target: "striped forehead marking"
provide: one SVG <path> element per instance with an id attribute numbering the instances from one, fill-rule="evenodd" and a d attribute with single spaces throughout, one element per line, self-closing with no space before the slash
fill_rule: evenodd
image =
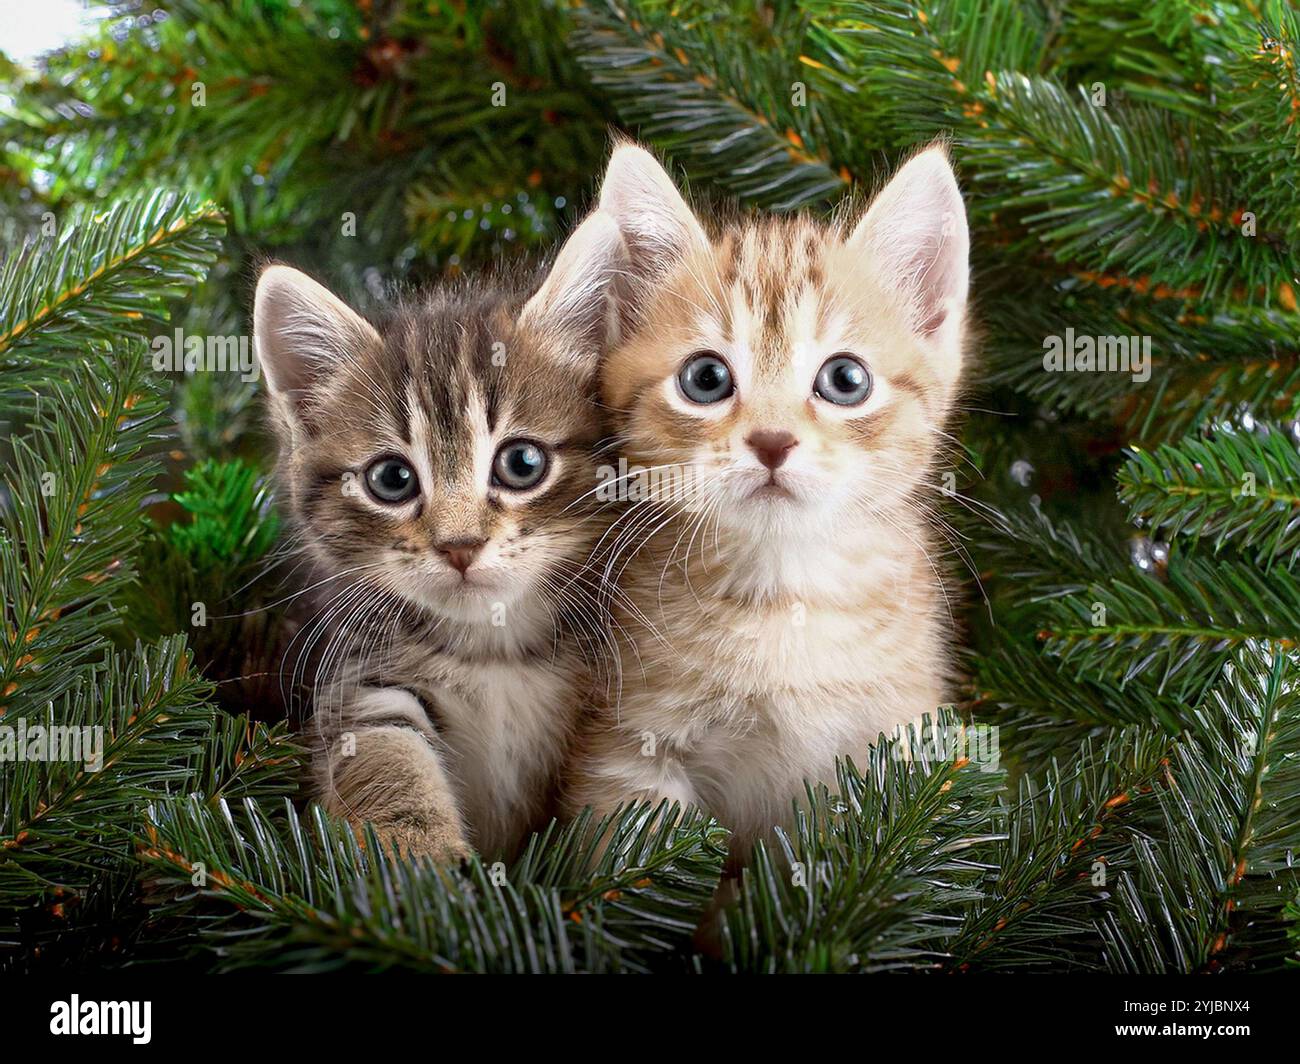
<path id="1" fill-rule="evenodd" d="M 804 223 L 775 221 L 725 233 L 716 248 L 718 277 L 724 290 L 721 305 L 725 310 L 725 320 L 720 323 L 725 340 L 752 355 L 755 373 L 768 377 L 779 374 L 788 364 L 791 350 L 798 344 L 812 344 L 825 329 L 829 302 L 824 295 L 823 238 Z"/>

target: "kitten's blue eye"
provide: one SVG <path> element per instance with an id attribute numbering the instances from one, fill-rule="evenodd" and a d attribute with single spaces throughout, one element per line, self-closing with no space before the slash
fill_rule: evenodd
<path id="1" fill-rule="evenodd" d="M 407 501 L 415 495 L 418 489 L 418 481 L 415 473 L 409 465 L 401 459 L 389 457 L 377 460 L 368 467 L 365 474 L 366 483 L 373 496 L 382 502 L 395 504 Z"/>
<path id="2" fill-rule="evenodd" d="M 727 398 L 733 394 L 735 389 L 730 370 L 720 357 L 710 352 L 700 352 L 690 358 L 678 373 L 678 384 L 683 395 L 689 400 L 698 404 L 712 404 Z"/>
<path id="3" fill-rule="evenodd" d="M 814 390 L 817 395 L 831 403 L 848 406 L 858 405 L 865 401 L 872 391 L 872 377 L 865 365 L 857 357 L 847 354 L 837 354 L 828 359 L 822 366 L 817 375 Z"/>
<path id="4" fill-rule="evenodd" d="M 535 443 L 525 440 L 515 440 L 503 444 L 496 454 L 493 464 L 493 484 L 516 490 L 523 490 L 534 486 L 542 480 L 548 467 L 546 452 Z"/>

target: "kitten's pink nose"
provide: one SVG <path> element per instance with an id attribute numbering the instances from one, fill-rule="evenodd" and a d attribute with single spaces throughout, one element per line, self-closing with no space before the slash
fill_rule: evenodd
<path id="1" fill-rule="evenodd" d="M 435 544 L 435 549 L 444 556 L 448 564 L 463 574 L 467 571 L 486 541 L 481 539 L 462 539 Z"/>
<path id="2" fill-rule="evenodd" d="M 751 432 L 746 438 L 746 442 L 755 453 L 764 466 L 774 471 L 782 465 L 799 441 L 790 431 L 761 429 Z"/>

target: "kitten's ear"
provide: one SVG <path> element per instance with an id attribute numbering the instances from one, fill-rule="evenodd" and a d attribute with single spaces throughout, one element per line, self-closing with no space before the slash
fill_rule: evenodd
<path id="1" fill-rule="evenodd" d="M 336 363 L 369 345 L 381 343 L 378 334 L 368 322 L 327 289 L 299 271 L 283 265 L 271 265 L 260 274 L 254 301 L 254 344 L 271 395 L 288 413 L 297 417 L 315 389 L 325 384 Z"/>
<path id="2" fill-rule="evenodd" d="M 921 152 L 904 165 L 874 201 L 847 241 L 868 255 L 877 274 L 903 298 L 913 330 L 946 346 L 959 342 L 969 282 L 969 235 L 964 204 L 945 150 L 939 145 Z"/>
<path id="3" fill-rule="evenodd" d="M 695 248 L 708 248 L 708 240 L 700 224 L 669 175 L 651 153 L 629 141 L 615 146 L 600 189 L 599 209 L 615 219 L 627 248 L 627 270 L 619 286 L 619 306 L 625 318 L 634 318 L 649 288 Z"/>
<path id="4" fill-rule="evenodd" d="M 520 321 L 537 328 L 559 334 L 561 348 L 577 370 L 595 370 L 600 354 L 614 337 L 615 327 L 612 289 L 615 278 L 624 266 L 626 255 L 622 237 L 613 219 L 598 209 L 588 216 L 567 239 L 539 290 L 524 306 Z"/>

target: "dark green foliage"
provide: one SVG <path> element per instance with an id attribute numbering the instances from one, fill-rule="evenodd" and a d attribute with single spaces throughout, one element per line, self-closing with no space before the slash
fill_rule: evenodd
<path id="1" fill-rule="evenodd" d="M 1193 540 L 1210 539 L 1216 554 L 1228 546 L 1240 551 L 1251 547 L 1259 565 L 1266 568 L 1277 562 L 1294 569 L 1300 547 L 1300 454 L 1296 440 L 1274 427 L 1262 435 L 1224 425 L 1212 439 L 1189 439 L 1149 452 L 1134 448 L 1127 466 L 1118 473 L 1121 495 L 1132 511 L 1171 538 L 1182 534 Z"/>
<path id="2" fill-rule="evenodd" d="M 341 968 L 482 973 L 648 971 L 657 966 L 679 967 L 698 915 L 716 887 L 723 860 L 722 833 L 713 822 L 692 813 L 680 819 L 657 816 L 650 806 L 634 807 L 592 826 L 585 817 L 538 837 L 514 867 L 484 866 L 477 857 L 460 870 L 391 858 L 369 830 L 360 842 L 348 827 L 313 806 L 302 816 L 287 802 L 271 815 L 251 798 L 237 805 L 192 796 L 157 805 L 150 811 L 142 857 L 157 874 L 155 889 L 177 892 L 166 907 L 196 921 L 199 945 L 215 951 L 222 969 L 253 966 L 300 972 Z M 611 843 L 598 855 L 591 840 L 609 832 Z"/>
<path id="3" fill-rule="evenodd" d="M 0 266 L 0 363 L 8 390 L 42 380 L 94 342 L 122 341 L 126 336 L 151 333 L 163 319 L 163 300 L 197 284 L 215 260 L 214 240 L 223 230 L 221 218 L 211 204 L 200 204 L 164 191 L 130 198 L 103 210 L 77 205 L 55 224 L 57 236 L 31 238 Z"/>
<path id="4" fill-rule="evenodd" d="M 1173 692 L 1185 698 L 1198 679 L 1218 674 L 1227 655 L 1254 640 L 1285 642 L 1300 629 L 1300 584 L 1288 570 L 1266 575 L 1240 561 L 1217 561 L 1176 555 L 1170 560 L 1164 580 L 1139 573 L 1094 584 L 1079 592 L 1053 600 L 1045 612 L 1045 626 L 1038 634 L 1048 652 L 1071 664 L 1078 673 L 1113 678 L 1122 685 L 1149 670 L 1155 673 L 1161 689 L 1174 684 Z"/>
<path id="5" fill-rule="evenodd" d="M 996 795 L 1006 783 L 996 762 L 976 763 L 957 742 L 960 721 L 949 713 L 911 729 L 905 738 L 877 746 L 862 773 L 850 763 L 840 765 L 835 795 L 819 786 L 797 811 L 793 835 L 780 834 L 776 851 L 761 843 L 740 878 L 737 901 L 724 913 L 724 957 L 729 969 L 739 972 L 862 972 L 937 966 L 967 907 L 980 900 L 981 856 L 998 838 Z"/>
<path id="6" fill-rule="evenodd" d="M 174 499 L 187 511 L 190 520 L 172 522 L 167 531 L 173 545 L 195 569 L 208 570 L 220 567 L 236 571 L 262 558 L 275 541 L 279 524 L 265 480 L 257 471 L 240 462 L 218 463 L 207 460 L 186 471 L 187 490 L 174 495 Z"/>
<path id="7" fill-rule="evenodd" d="M 1108 912 L 1111 895 L 1099 881 L 1127 860 L 1128 840 L 1122 830 L 1122 812 L 1129 802 L 1158 779 L 1171 738 L 1145 729 L 1127 728 L 1075 746 L 1060 744 L 1042 772 L 1024 777 L 997 817 L 1002 843 L 989 862 L 995 870 L 982 901 L 971 909 L 949 944 L 947 966 L 965 970 L 1093 968 L 1098 964 L 1095 921 Z"/>
<path id="8" fill-rule="evenodd" d="M 1118 971 L 1190 972 L 1250 966 L 1258 971 L 1282 965 L 1289 952 L 1285 909 L 1300 889 L 1293 856 L 1300 841 L 1300 794 L 1294 750 L 1300 727 L 1300 693 L 1296 689 L 1297 667 L 1291 655 L 1254 646 L 1237 655 L 1199 714 L 1198 725 L 1170 751 L 1156 795 L 1155 808 L 1137 823 L 1127 858 L 1132 868 L 1117 882 L 1117 900 L 1100 925 L 1106 968 Z"/>
<path id="9" fill-rule="evenodd" d="M 279 665 L 288 637 L 281 610 L 294 599 L 285 579 L 284 551 L 274 551 L 280 524 L 266 476 L 240 460 L 222 461 L 207 459 L 184 471 L 185 490 L 171 495 L 182 514 L 163 526 L 150 521 L 143 546 L 153 577 L 130 588 L 123 598 L 127 613 L 123 626 L 126 633 L 156 637 L 179 630 L 186 631 L 193 656 L 205 673 L 222 679 L 215 693 L 218 703 L 236 713 L 249 712 L 261 721 L 283 717 L 285 694 L 279 681 Z"/>
<path id="10" fill-rule="evenodd" d="M 774 4 L 769 24 L 745 4 L 675 3 L 648 2 L 629 7 L 610 0 L 599 0 L 581 11 L 579 57 L 597 87 L 606 90 L 624 121 L 687 165 L 691 177 L 740 196 L 747 203 L 782 210 L 831 200 L 847 191 L 847 180 L 832 164 L 828 151 L 838 137 L 813 97 L 813 106 L 792 103 L 800 88 L 790 78 L 805 79 L 797 52 L 808 21 L 795 4 Z M 737 38 L 751 40 L 753 51 L 738 51 L 733 45 Z"/>
<path id="11" fill-rule="evenodd" d="M 7 713 L 32 711 L 71 688 L 85 664 L 100 657 L 115 601 L 135 577 L 129 553 L 138 543 L 142 527 L 138 513 L 157 467 L 141 453 L 161 422 L 163 404 L 145 380 L 141 347 L 123 345 L 117 362 L 96 353 L 69 368 L 66 386 L 35 407 L 28 435 L 12 441 L 13 462 L 5 472 L 6 501 L 0 545 L 0 586 L 3 590 L 4 628 L 0 664 L 0 703 Z"/>
<path id="12" fill-rule="evenodd" d="M 41 711 L 23 715 L 29 737 L 36 726 L 102 727 L 102 763 L 83 748 L 77 760 L 9 762 L 4 771 L 2 835 L 5 839 L 6 859 L 0 866 L 0 901 L 10 916 L 41 897 L 60 897 L 88 887 L 103 870 L 129 857 L 134 806 L 189 778 L 188 761 L 200 754 L 200 742 L 212 722 L 200 706 L 208 685 L 190 672 L 182 640 L 175 639 L 151 649 L 106 656 L 97 669 L 84 671 L 75 685 Z M 18 721 L 12 713 L 6 713 L 6 722 Z"/>

